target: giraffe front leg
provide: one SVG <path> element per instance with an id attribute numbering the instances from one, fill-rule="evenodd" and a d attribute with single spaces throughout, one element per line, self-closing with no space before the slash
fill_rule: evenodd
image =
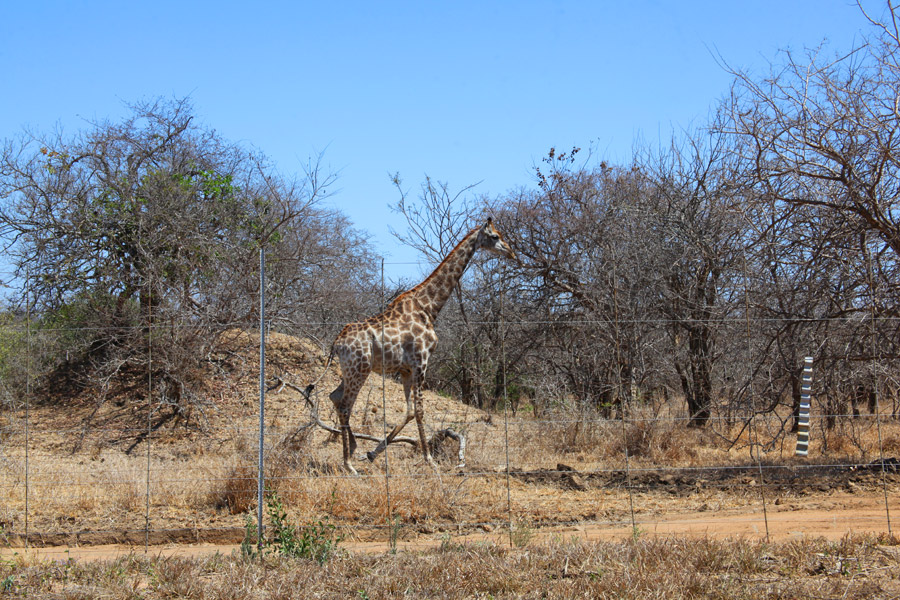
<path id="1" fill-rule="evenodd" d="M 370 462 L 374 462 L 378 455 L 383 452 L 386 448 L 400 432 L 407 423 L 413 419 L 413 414 L 408 414 L 406 418 L 391 431 L 384 440 L 382 440 L 374 450 L 367 452 L 366 456 Z"/>
<path id="2" fill-rule="evenodd" d="M 387 439 L 381 441 L 377 447 L 373 450 L 366 453 L 366 457 L 370 462 L 374 462 L 378 455 L 383 452 L 387 445 Z"/>
<path id="3" fill-rule="evenodd" d="M 370 462 L 374 462 L 378 455 L 386 449 L 386 448 L 407 424 L 414 418 L 413 407 L 411 401 L 411 376 L 408 372 L 402 375 L 402 381 L 404 388 L 404 392 L 407 404 L 407 412 L 404 420 L 392 429 L 385 439 L 381 441 L 375 449 L 367 453 L 366 455 Z"/>

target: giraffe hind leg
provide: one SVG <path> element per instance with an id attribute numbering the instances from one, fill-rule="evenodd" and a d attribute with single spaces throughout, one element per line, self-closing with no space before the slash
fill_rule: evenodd
<path id="1" fill-rule="evenodd" d="M 424 400 L 421 385 L 424 375 L 424 369 L 421 373 L 417 373 L 412 382 L 412 388 L 411 393 L 413 401 L 413 410 L 420 439 L 421 449 L 423 453 L 425 461 L 439 475 L 439 468 L 432 456 L 429 448 L 424 426 Z"/>
<path id="2" fill-rule="evenodd" d="M 352 459 L 357 447 L 357 443 L 349 422 L 353 405 L 355 402 L 355 395 L 352 399 L 348 396 L 345 402 L 345 389 L 342 381 L 338 388 L 332 392 L 330 396 L 337 410 L 341 421 L 342 435 L 346 431 L 350 458 Z"/>
<path id="3" fill-rule="evenodd" d="M 349 439 L 349 455 L 351 459 L 355 454 L 357 447 L 357 443 L 356 438 L 351 429 L 349 425 L 349 417 L 346 431 L 347 431 Z"/>
<path id="4" fill-rule="evenodd" d="M 352 432 L 350 425 L 350 414 L 355 397 L 351 398 L 347 393 L 343 380 L 341 383 L 329 396 L 335 407 L 337 413 L 341 435 L 344 468 L 353 475 L 358 474 L 352 464 L 352 457 L 356 447 L 356 439 Z"/>

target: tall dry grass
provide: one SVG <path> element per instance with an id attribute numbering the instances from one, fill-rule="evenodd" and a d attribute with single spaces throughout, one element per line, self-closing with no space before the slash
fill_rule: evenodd
<path id="1" fill-rule="evenodd" d="M 266 485 L 282 497 L 292 519 L 306 523 L 326 516 L 348 535 L 385 537 L 398 519 L 402 536 L 489 526 L 513 520 L 540 525 L 584 520 L 622 521 L 630 509 L 627 489 L 587 480 L 591 494 L 560 480 L 511 477 L 507 496 L 506 465 L 516 472 L 555 471 L 560 465 L 587 476 L 624 469 L 626 456 L 634 471 L 753 466 L 759 460 L 768 466 L 875 460 L 882 446 L 887 457 L 900 455 L 900 422 L 882 419 L 880 443 L 875 420 L 863 418 L 820 435 L 814 423 L 809 459 L 793 458 L 793 437 L 778 438 L 782 421 L 761 419 L 752 430 L 718 424 L 704 429 L 686 427 L 676 414 L 645 406 L 632 409 L 625 423 L 562 410 L 538 420 L 521 415 L 505 424 L 503 414 L 452 425 L 467 435 L 467 470 L 461 475 L 454 470 L 455 451 L 444 454 L 440 477 L 423 463 L 417 448 L 396 444 L 374 464 L 358 460 L 362 478 L 347 477 L 340 469 L 340 443 L 330 434 L 312 430 L 297 436 L 286 416 L 299 409 L 295 404 L 274 415 L 286 423 L 280 429 L 273 426 L 266 440 Z M 255 512 L 257 494 L 255 429 L 235 427 L 168 437 L 160 433 L 151 446 L 148 484 L 146 445 L 140 444 L 131 451 L 96 434 L 79 440 L 31 438 L 29 456 L 28 517 L 30 532 L 69 533 L 84 531 L 141 531 L 146 527 L 148 499 L 151 530 L 224 528 L 243 529 L 246 515 Z M 0 440 L 0 530 L 23 533 L 25 518 L 25 457 L 23 436 L 14 429 Z M 683 506 L 669 499 L 653 503 L 654 510 L 679 511 Z M 681 504 L 700 505 L 712 500 L 699 497 Z M 361 452 L 371 447 L 361 442 Z"/>
<path id="2" fill-rule="evenodd" d="M 626 455 L 635 467 L 660 469 L 722 467 L 750 465 L 760 460 L 768 464 L 795 464 L 795 435 L 789 432 L 789 414 L 769 414 L 757 416 L 749 427 L 744 421 L 731 423 L 716 419 L 708 427 L 688 427 L 686 415 L 677 407 L 640 405 L 629 408 L 626 420 L 604 418 L 599 414 L 561 409 L 539 421 L 518 420 L 512 425 L 516 447 L 512 451 L 517 464 L 531 464 L 538 468 L 551 468 L 554 461 L 571 461 L 587 470 L 622 469 Z M 818 463 L 869 462 L 881 457 L 900 456 L 900 421 L 885 417 L 877 421 L 874 417 L 842 418 L 834 429 L 825 429 L 823 415 L 812 417 L 808 464 Z"/>
<path id="3" fill-rule="evenodd" d="M 488 544 L 469 545 L 447 542 L 438 549 L 420 553 L 339 555 L 320 567 L 316 561 L 275 557 L 253 561 L 237 556 L 214 555 L 201 558 L 171 558 L 131 555 L 110 561 L 36 561 L 23 556 L 0 563 L 0 596 L 11 598 L 195 599 L 282 598 L 382 598 L 405 597 L 445 599 L 466 598 L 547 598 L 686 599 L 833 598 L 858 599 L 891 598 L 900 593 L 900 555 L 897 538 L 847 537 L 838 542 L 810 539 L 780 544 L 730 540 L 668 538 L 590 543 L 564 539 L 518 548 Z"/>

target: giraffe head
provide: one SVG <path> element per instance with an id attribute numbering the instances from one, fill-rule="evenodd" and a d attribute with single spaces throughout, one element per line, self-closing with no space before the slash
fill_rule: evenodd
<path id="1" fill-rule="evenodd" d="M 478 240 L 478 247 L 483 248 L 494 254 L 500 255 L 510 259 L 516 259 L 515 254 L 510 246 L 502 237 L 493 225 L 492 218 L 489 217 L 479 233 Z"/>

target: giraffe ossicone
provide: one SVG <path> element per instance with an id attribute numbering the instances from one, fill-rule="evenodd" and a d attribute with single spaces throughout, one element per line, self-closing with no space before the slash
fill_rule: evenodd
<path id="1" fill-rule="evenodd" d="M 344 467 L 352 474 L 357 473 L 351 462 L 357 445 L 350 424 L 352 409 L 363 384 L 371 372 L 399 373 L 404 389 L 407 405 L 406 415 L 367 457 L 372 462 L 412 419 L 416 420 L 422 452 L 427 463 L 437 470 L 437 466 L 430 452 L 425 433 L 422 388 L 429 358 L 437 343 L 434 322 L 476 251 L 480 249 L 511 259 L 516 255 L 496 229 L 490 217 L 485 224 L 470 231 L 423 282 L 394 299 L 381 314 L 345 326 L 334 341 L 330 358 L 337 355 L 341 369 L 341 383 L 330 395 L 338 416 L 342 441 Z"/>

